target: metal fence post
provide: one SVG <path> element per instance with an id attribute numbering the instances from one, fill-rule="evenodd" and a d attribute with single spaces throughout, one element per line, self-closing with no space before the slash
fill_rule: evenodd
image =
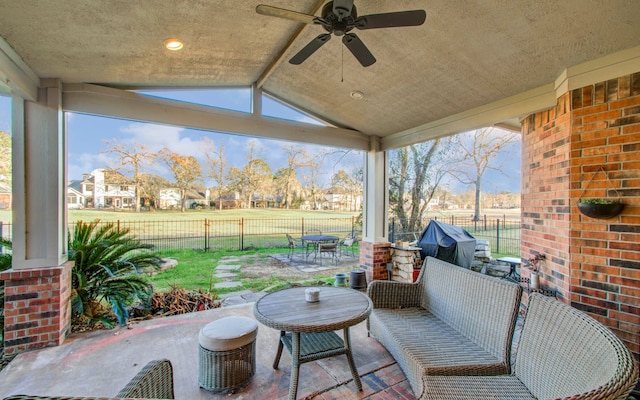
<path id="1" fill-rule="evenodd" d="M 205 218 L 204 221 L 204 251 L 207 252 L 208 252 L 209 248 L 209 223 L 207 218 Z"/>
<path id="2" fill-rule="evenodd" d="M 244 218 L 241 218 L 240 235 L 240 249 L 241 251 L 244 250 Z"/>
<path id="3" fill-rule="evenodd" d="M 496 252 L 499 253 L 500 251 L 500 219 L 496 219 Z"/>

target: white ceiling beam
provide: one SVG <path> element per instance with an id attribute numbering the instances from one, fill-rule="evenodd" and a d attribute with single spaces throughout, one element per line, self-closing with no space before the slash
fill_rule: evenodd
<path id="1" fill-rule="evenodd" d="M 299 24 L 299 25 L 289 38 L 286 44 L 280 50 L 273 59 L 257 80 L 255 84 L 256 88 L 261 88 L 275 70 L 284 60 L 284 56 L 301 34 L 307 26 L 306 24 Z M 317 0 L 314 5 L 308 13 L 315 16 L 327 0 Z"/>
<path id="2" fill-rule="evenodd" d="M 469 110 L 382 138 L 382 146 L 383 150 L 402 147 L 413 144 L 493 125 L 498 121 L 506 121 L 554 106 L 557 100 L 554 84 L 552 83 L 535 89 Z"/>
<path id="3" fill-rule="evenodd" d="M 204 106 L 142 95 L 124 90 L 89 84 L 77 83 L 79 84 L 63 84 L 63 111 L 82 113 L 154 123 L 255 137 L 345 148 L 369 151 L 369 136 L 354 130 L 289 121 Z"/>
<path id="4" fill-rule="evenodd" d="M 617 77 L 635 73 L 640 70 L 640 45 L 632 48 L 621 51 L 565 69 L 555 82 L 557 97 L 560 97 L 563 93 Z"/>
<path id="5" fill-rule="evenodd" d="M 0 92 L 13 93 L 27 100 L 37 101 L 38 88 L 40 85 L 40 79 L 2 37 L 0 37 Z"/>

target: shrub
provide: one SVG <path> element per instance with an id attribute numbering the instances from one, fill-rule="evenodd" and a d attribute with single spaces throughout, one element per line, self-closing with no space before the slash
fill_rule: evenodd
<path id="1" fill-rule="evenodd" d="M 140 269 L 151 266 L 157 268 L 161 260 L 151 249 L 151 245 L 142 243 L 130 235 L 128 229 L 118 230 L 113 223 L 100 224 L 99 219 L 89 223 L 78 221 L 72 234 L 69 235 L 69 258 L 75 262 L 72 271 L 72 317 L 83 318 L 92 324 L 100 322 L 109 328 L 113 326 L 113 320 L 105 309 L 105 303 L 109 306 L 120 324 L 125 326 L 129 317 L 128 306 L 139 300 L 147 298 L 153 294 L 153 288 L 144 275 L 139 274 Z"/>

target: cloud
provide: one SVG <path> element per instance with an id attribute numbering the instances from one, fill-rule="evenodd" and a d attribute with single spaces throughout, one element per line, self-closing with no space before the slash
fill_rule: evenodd
<path id="1" fill-rule="evenodd" d="M 121 132 L 129 135 L 129 138 L 122 141 L 125 143 L 144 143 L 150 151 L 156 152 L 165 147 L 170 149 L 174 152 L 186 155 L 195 155 L 199 150 L 199 143 L 181 135 L 186 131 L 184 128 L 165 125 L 142 123 L 133 123 L 122 127 Z"/>
<path id="2" fill-rule="evenodd" d="M 99 154 L 87 153 L 76 154 L 68 153 L 68 176 L 70 180 L 75 179 L 81 179 L 84 174 L 89 173 L 98 168 L 107 168 L 113 165 L 114 158 L 111 154 L 97 153 Z"/>

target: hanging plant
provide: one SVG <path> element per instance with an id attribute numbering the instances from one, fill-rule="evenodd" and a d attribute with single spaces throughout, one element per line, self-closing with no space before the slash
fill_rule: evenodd
<path id="1" fill-rule="evenodd" d="M 605 219 L 612 218 L 620 214 L 624 208 L 625 204 L 620 202 L 617 200 L 612 200 L 596 198 L 597 199 L 587 199 L 581 200 L 576 204 L 581 213 L 587 216 L 594 218 Z"/>
<path id="2" fill-rule="evenodd" d="M 604 168 L 601 165 L 595 173 L 594 173 L 584 189 L 578 202 L 577 206 L 580 212 L 588 217 L 600 219 L 607 219 L 612 218 L 618 215 L 623 211 L 625 204 L 621 202 L 619 194 L 617 190 L 610 181 Z M 593 180 L 594 178 L 599 172 L 603 173 L 607 181 L 619 199 L 597 198 L 591 198 L 583 199 L 582 196 Z"/>

